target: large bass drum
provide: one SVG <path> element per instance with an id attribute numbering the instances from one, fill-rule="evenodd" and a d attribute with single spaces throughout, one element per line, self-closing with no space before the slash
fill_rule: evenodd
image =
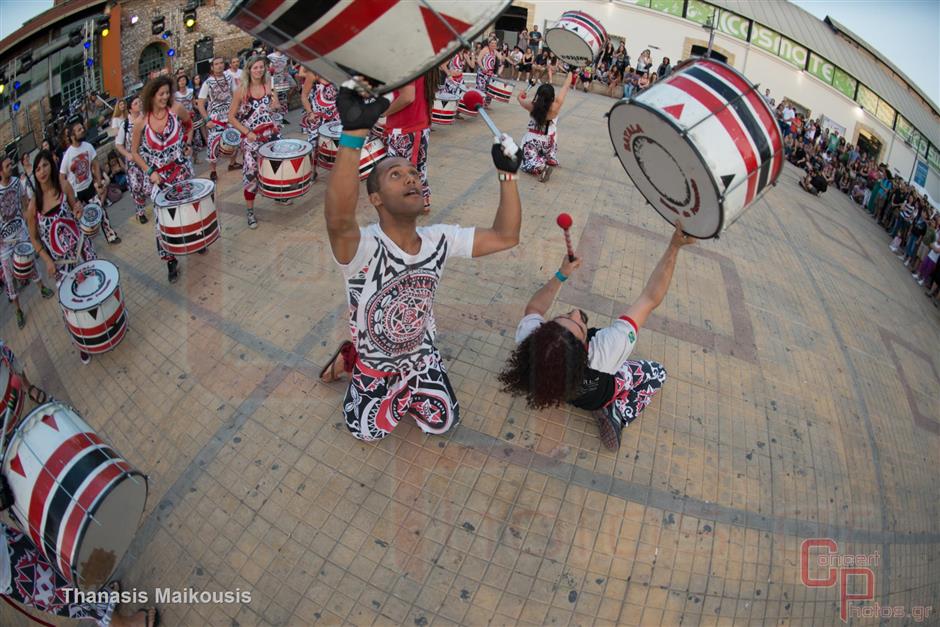
<path id="1" fill-rule="evenodd" d="M 467 42 L 477 37 L 510 5 L 511 0 L 492 0 L 484 2 L 441 0 L 235 0 L 224 19 L 287 54 L 330 82 L 339 85 L 356 75 L 361 75 L 374 85 L 377 93 L 385 93 L 401 86 L 448 59 L 463 45 L 457 34 Z"/>
<path id="2" fill-rule="evenodd" d="M 772 112 L 753 84 L 730 66 L 714 60 L 697 59 L 679 67 L 667 78 L 658 82 L 631 100 L 618 102 L 610 111 L 608 121 L 610 137 L 617 155 L 630 178 L 653 207 L 670 223 L 682 218 L 684 232 L 698 238 L 715 238 L 743 214 L 778 178 L 783 162 L 782 137 Z"/>

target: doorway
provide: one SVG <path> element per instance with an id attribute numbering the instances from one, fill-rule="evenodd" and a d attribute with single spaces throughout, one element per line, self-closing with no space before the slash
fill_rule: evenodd
<path id="1" fill-rule="evenodd" d="M 879 162 L 880 160 L 880 155 L 883 148 L 883 143 L 879 138 L 865 129 L 859 129 L 857 141 L 858 148 L 860 153 L 865 154 Z"/>
<path id="2" fill-rule="evenodd" d="M 691 56 L 706 57 L 708 50 L 706 46 L 696 45 L 692 45 L 690 54 Z M 728 63 L 728 57 L 725 55 L 712 49 L 710 58 L 718 60 L 724 63 Z"/>
<path id="3" fill-rule="evenodd" d="M 149 75 L 151 71 L 164 69 L 167 65 L 167 58 L 165 54 L 165 48 L 163 44 L 155 42 L 145 47 L 141 53 L 138 65 L 138 75 L 141 81 L 145 84 L 149 79 Z"/>

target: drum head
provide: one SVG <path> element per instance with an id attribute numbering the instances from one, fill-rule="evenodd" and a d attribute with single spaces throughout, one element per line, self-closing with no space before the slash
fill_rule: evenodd
<path id="1" fill-rule="evenodd" d="M 442 102 L 459 101 L 461 97 L 460 95 L 453 94 L 445 92 L 436 92 L 435 99 Z"/>
<path id="2" fill-rule="evenodd" d="M 580 67 L 594 63 L 594 53 L 590 45 L 583 38 L 573 31 L 562 28 L 547 29 L 544 36 L 546 44 L 557 57 L 568 64 Z"/>
<path id="3" fill-rule="evenodd" d="M 702 156 L 692 143 L 682 136 L 679 130 L 659 112 L 640 103 L 621 101 L 614 105 L 608 116 L 609 132 L 616 154 L 628 175 L 653 208 L 672 224 L 682 218 L 684 232 L 698 238 L 714 238 L 721 230 L 723 223 L 723 210 L 719 199 L 718 188 Z"/>
<path id="4" fill-rule="evenodd" d="M 240 132 L 236 129 L 232 128 L 228 128 L 223 131 L 222 135 L 222 139 L 223 143 L 230 145 L 238 145 L 241 140 L 241 136 Z"/>
<path id="5" fill-rule="evenodd" d="M 14 255 L 22 257 L 30 257 L 34 256 L 35 252 L 34 248 L 32 244 L 28 242 L 20 242 L 13 247 L 13 251 Z"/>
<path id="6" fill-rule="evenodd" d="M 76 551 L 77 557 L 75 564 L 80 586 L 88 590 L 95 590 L 106 584 L 129 547 L 138 529 L 147 498 L 148 490 L 146 477 L 137 472 L 122 474 L 88 511 L 96 523 L 89 516 L 83 521 L 84 527 L 80 533 Z"/>
<path id="7" fill-rule="evenodd" d="M 259 155 L 264 158 L 269 159 L 288 159 L 306 156 L 312 152 L 313 146 L 307 141 L 296 139 L 283 139 L 266 143 L 259 148 Z"/>
<path id="8" fill-rule="evenodd" d="M 334 121 L 321 125 L 319 129 L 319 135 L 331 139 L 338 140 L 342 132 L 342 122 Z"/>
<path id="9" fill-rule="evenodd" d="M 117 267 L 109 261 L 99 259 L 82 263 L 64 277 L 59 288 L 59 299 L 62 306 L 71 311 L 84 311 L 98 306 L 112 295 L 119 285 L 119 273 Z"/>
<path id="10" fill-rule="evenodd" d="M 101 222 L 103 214 L 102 208 L 98 204 L 90 203 L 84 207 L 80 221 L 81 226 L 92 227 L 96 226 Z"/>
<path id="11" fill-rule="evenodd" d="M 184 180 L 178 183 L 167 185 L 162 188 L 157 195 L 154 202 L 157 206 L 164 207 L 172 207 L 194 202 L 206 197 L 214 192 L 215 185 L 211 180 L 198 178 Z"/>

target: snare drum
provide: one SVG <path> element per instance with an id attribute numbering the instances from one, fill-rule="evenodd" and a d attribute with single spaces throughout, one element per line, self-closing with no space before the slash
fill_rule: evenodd
<path id="1" fill-rule="evenodd" d="M 472 92 L 481 93 L 475 89 L 470 89 L 461 96 L 457 107 L 459 112 L 465 116 L 474 117 L 478 116 L 478 112 L 475 108 L 471 108 L 466 102 L 466 96 Z M 483 98 L 481 94 L 480 98 Z"/>
<path id="2" fill-rule="evenodd" d="M 89 203 L 83 208 L 82 215 L 79 221 L 79 226 L 86 238 L 92 239 L 98 234 L 103 216 L 103 209 L 96 203 Z"/>
<path id="3" fill-rule="evenodd" d="M 319 130 L 319 143 L 317 155 L 317 164 L 325 169 L 332 169 L 338 148 L 338 141 L 342 131 L 342 122 L 334 121 L 322 125 Z M 386 147 L 383 140 L 379 138 L 367 140 L 361 151 L 359 171 L 361 181 L 365 180 L 376 164 L 380 160 L 387 155 Z"/>
<path id="4" fill-rule="evenodd" d="M 264 144 L 258 149 L 259 160 L 258 181 L 261 194 L 272 199 L 287 199 L 301 196 L 309 190 L 312 179 L 311 154 L 314 148 L 309 142 L 295 139 L 281 139 Z"/>
<path id="5" fill-rule="evenodd" d="M 594 60 L 600 55 L 608 39 L 607 32 L 600 22 L 588 14 L 581 11 L 565 11 L 552 28 L 547 28 L 544 35 L 545 43 L 560 60 L 576 66 L 584 66 L 593 64 Z"/>
<path id="6" fill-rule="evenodd" d="M 222 133 L 221 141 L 219 145 L 219 152 L 221 155 L 228 156 L 235 154 L 241 142 L 241 134 L 236 128 L 226 128 Z"/>
<path id="7" fill-rule="evenodd" d="M 486 29 L 510 4 L 512 0 L 499 0 L 488 2 L 435 2 L 429 3 L 392 1 L 375 4 L 375 0 L 322 0 L 317 2 L 296 0 L 236 0 L 223 18 L 287 54 L 336 86 L 358 74 L 377 86 L 377 93 L 384 93 L 405 85 L 431 67 L 436 67 L 454 55 L 464 41 L 471 41 Z M 453 31 L 460 33 L 461 40 Z"/>
<path id="8" fill-rule="evenodd" d="M 487 86 L 487 91 L 493 100 L 504 103 L 509 103 L 516 83 L 495 77 L 490 80 Z"/>
<path id="9" fill-rule="evenodd" d="M 2 470 L 13 496 L 12 514 L 40 552 L 61 573 L 71 586 L 90 591 L 98 590 L 108 582 L 132 541 L 144 511 L 148 493 L 147 478 L 133 468 L 83 420 L 75 410 L 64 403 L 53 401 L 38 407 L 25 417 L 15 430 L 2 461 Z"/>
<path id="10" fill-rule="evenodd" d="M 66 325 L 75 346 L 81 351 L 91 354 L 100 354 L 115 348 L 125 336 L 127 329 L 127 318 L 119 283 L 120 276 L 117 267 L 109 261 L 98 259 L 80 264 L 64 277 L 59 288 L 59 299 Z"/>
<path id="11" fill-rule="evenodd" d="M 195 178 L 164 186 L 154 200 L 154 208 L 157 213 L 159 234 L 168 253 L 175 255 L 185 255 L 195 253 L 206 248 L 220 237 L 220 230 L 216 206 L 214 200 L 215 184 L 207 179 Z"/>
<path id="12" fill-rule="evenodd" d="M 460 96 L 443 92 L 438 92 L 435 98 L 433 107 L 431 111 L 431 121 L 436 124 L 443 125 L 452 125 L 456 117 L 458 101 L 460 100 Z"/>
<path id="13" fill-rule="evenodd" d="M 783 164 L 782 137 L 772 111 L 751 82 L 733 68 L 716 60 L 698 59 L 679 67 L 665 79 L 658 81 L 632 100 L 615 103 L 608 116 L 609 132 L 615 151 L 628 175 L 654 208 L 670 223 L 681 217 L 686 234 L 700 238 L 715 238 L 734 221 L 777 180 Z"/>
<path id="14" fill-rule="evenodd" d="M 10 413 L 7 423 L 7 438 L 12 432 L 18 423 L 25 399 L 25 394 L 23 388 L 23 381 L 15 371 L 14 364 L 9 362 L 6 356 L 0 355 L 0 384 L 3 388 L 2 406 L 0 406 L 0 428 L 2 428 L 3 412 L 9 408 Z"/>
<path id="15" fill-rule="evenodd" d="M 23 281 L 28 280 L 34 276 L 35 270 L 35 250 L 33 246 L 30 242 L 19 242 L 13 247 L 12 264 L 12 270 L 14 278 Z"/>

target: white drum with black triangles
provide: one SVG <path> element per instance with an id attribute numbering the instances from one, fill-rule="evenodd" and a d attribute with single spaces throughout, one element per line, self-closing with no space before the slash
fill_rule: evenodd
<path id="1" fill-rule="evenodd" d="M 158 215 L 158 230 L 166 250 L 172 255 L 185 255 L 195 253 L 206 248 L 220 237 L 220 230 L 217 210 L 214 200 L 215 184 L 209 179 L 194 178 L 166 185 L 158 193 L 154 202 L 154 208 Z"/>
<path id="2" fill-rule="evenodd" d="M 376 92 L 383 93 L 398 88 L 450 58 L 462 44 L 456 33 L 469 42 L 486 29 L 510 4 L 510 0 L 490 0 L 483 2 L 443 0 L 254 0 L 235 0 L 224 19 L 280 50 L 337 86 L 357 74 L 378 87 Z"/>
<path id="3" fill-rule="evenodd" d="M 281 139 L 264 144 L 258 149 L 259 161 L 258 182 L 262 195 L 275 199 L 287 199 L 301 196 L 309 190 L 312 182 L 312 166 L 311 162 L 313 145 L 306 141 L 297 139 Z"/>
<path id="4" fill-rule="evenodd" d="M 80 264 L 64 277 L 59 287 L 58 296 L 64 319 L 74 345 L 81 351 L 91 354 L 98 354 L 113 350 L 123 339 L 127 330 L 127 316 L 119 284 L 120 276 L 117 267 L 111 262 L 101 259 L 97 259 Z"/>
<path id="5" fill-rule="evenodd" d="M 334 121 L 322 125 L 319 130 L 319 142 L 317 154 L 317 164 L 325 169 L 332 169 L 339 149 L 339 139 L 342 133 L 342 122 Z M 361 150 L 359 172 L 360 180 L 365 180 L 374 168 L 376 163 L 387 155 L 387 149 L 382 138 L 374 138 L 366 141 Z"/>
<path id="6" fill-rule="evenodd" d="M 578 67 L 591 65 L 600 54 L 606 44 L 608 37 L 606 30 L 600 22 L 588 14 L 581 11 L 566 11 L 552 27 L 546 29 L 545 36 L 545 45 L 560 59 L 565 62 Z"/>
<path id="7" fill-rule="evenodd" d="M 71 586 L 90 591 L 98 590 L 109 581 L 133 539 L 144 511 L 148 492 L 147 478 L 133 468 L 81 418 L 76 411 L 64 403 L 53 401 L 37 407 L 19 423 L 10 440 L 2 461 L 2 471 L 15 500 L 10 511 L 24 533 L 30 537 L 43 556 L 61 573 Z"/>
<path id="8" fill-rule="evenodd" d="M 667 78 L 658 82 L 631 100 L 618 102 L 610 111 L 608 121 L 610 137 L 617 155 L 630 178 L 653 207 L 671 223 L 682 218 L 685 233 L 698 238 L 716 237 L 743 214 L 778 178 L 783 163 L 782 136 L 772 111 L 751 82 L 730 66 L 714 60 L 697 59 L 679 67 Z"/>

